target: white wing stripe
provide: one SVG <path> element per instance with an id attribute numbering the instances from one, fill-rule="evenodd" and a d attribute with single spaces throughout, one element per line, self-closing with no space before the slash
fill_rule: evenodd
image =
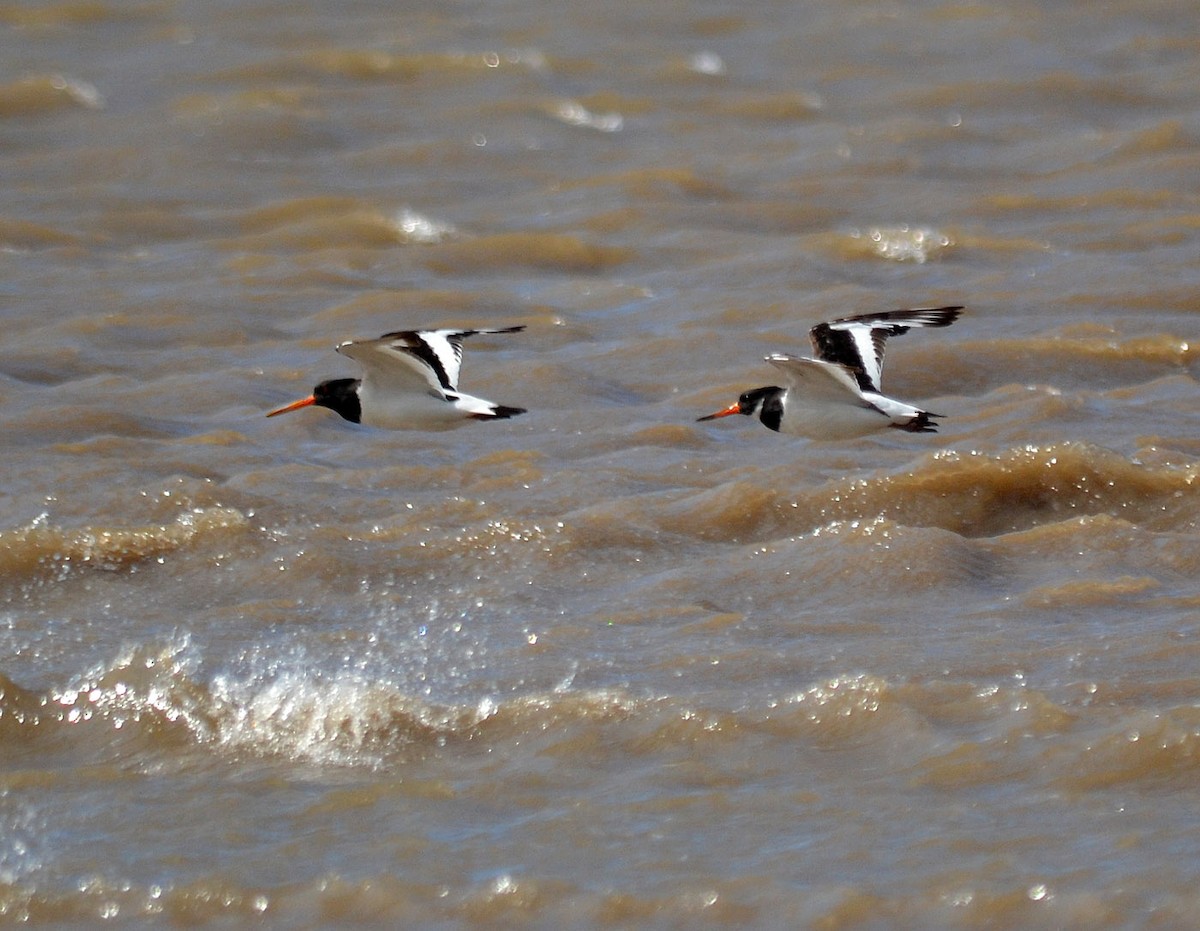
<path id="1" fill-rule="evenodd" d="M 881 362 L 875 347 L 872 329 L 868 327 L 857 326 L 848 328 L 859 356 L 859 365 L 870 381 L 872 385 L 878 388 L 881 380 Z"/>
<path id="2" fill-rule="evenodd" d="M 423 347 L 412 347 L 420 357 L 424 355 L 419 349 L 424 348 L 428 352 L 427 361 L 431 361 L 440 382 L 449 390 L 457 390 L 461 364 L 462 348 L 461 342 L 465 331 L 447 330 L 419 331 L 414 342 L 421 343 Z"/>

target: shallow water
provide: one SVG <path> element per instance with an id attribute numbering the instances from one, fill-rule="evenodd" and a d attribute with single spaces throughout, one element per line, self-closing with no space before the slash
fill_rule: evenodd
<path id="1" fill-rule="evenodd" d="M 490 5 L 69 3 L 0 6 L 0 293 L 6 330 L 0 365 L 0 924 L 489 926 L 1186 927 L 1200 911 L 1200 657 L 1196 313 L 1200 310 L 1200 49 L 1193 3 L 851 3 Z M 946 414 L 938 435 L 889 433 L 839 444 L 787 439 L 741 417 L 694 422 L 772 377 L 767 352 L 806 352 L 808 326 L 833 315 L 960 303 L 969 309 L 950 330 L 915 331 L 888 344 L 888 392 Z M 531 413 L 448 432 L 374 432 L 313 409 L 266 421 L 264 413 L 353 368 L 332 346 L 404 327 L 519 325 L 524 333 L 472 339 L 463 366 L 463 389 Z"/>

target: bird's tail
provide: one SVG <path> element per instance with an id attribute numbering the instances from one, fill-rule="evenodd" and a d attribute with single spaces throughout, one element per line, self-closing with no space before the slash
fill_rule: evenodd
<path id="1" fill-rule="evenodd" d="M 918 410 L 915 416 L 900 422 L 893 421 L 890 426 L 910 432 L 924 432 L 935 433 L 939 425 L 933 418 L 947 416 L 942 414 L 920 410 Z"/>
<path id="2" fill-rule="evenodd" d="M 480 420 L 507 419 L 527 412 L 527 409 L 501 405 L 492 405 L 486 412 L 475 412 L 468 415 L 473 419 Z"/>

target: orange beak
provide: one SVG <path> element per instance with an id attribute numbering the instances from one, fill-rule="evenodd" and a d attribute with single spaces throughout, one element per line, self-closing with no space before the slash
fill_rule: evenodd
<path id="1" fill-rule="evenodd" d="M 698 418 L 697 422 L 707 421 L 740 413 L 740 406 L 737 401 L 729 407 L 709 415 Z"/>
<path id="2" fill-rule="evenodd" d="M 265 416 L 271 417 L 290 412 L 308 406 L 313 405 L 316 401 L 315 396 L 309 396 L 280 408 L 270 412 Z"/>

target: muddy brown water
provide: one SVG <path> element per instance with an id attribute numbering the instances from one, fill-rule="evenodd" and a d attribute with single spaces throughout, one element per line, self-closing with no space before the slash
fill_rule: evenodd
<path id="1" fill-rule="evenodd" d="M 0 924 L 490 926 L 549 927 L 1190 927 L 1200 913 L 1200 534 L 1197 529 L 1200 188 L 1200 45 L 1192 2 L 611 4 L 71 3 L 0 5 L 0 449 Z M 886 389 L 945 414 L 940 432 L 825 443 L 779 437 L 746 418 L 694 422 L 773 376 L 764 354 L 806 351 L 810 324 L 843 314 L 961 302 L 969 309 L 951 329 L 910 333 L 889 343 Z M 525 332 L 471 341 L 462 387 L 529 414 L 442 433 L 371 431 L 314 408 L 267 421 L 263 413 L 354 367 L 333 345 L 403 327 L 522 325 Z"/>

